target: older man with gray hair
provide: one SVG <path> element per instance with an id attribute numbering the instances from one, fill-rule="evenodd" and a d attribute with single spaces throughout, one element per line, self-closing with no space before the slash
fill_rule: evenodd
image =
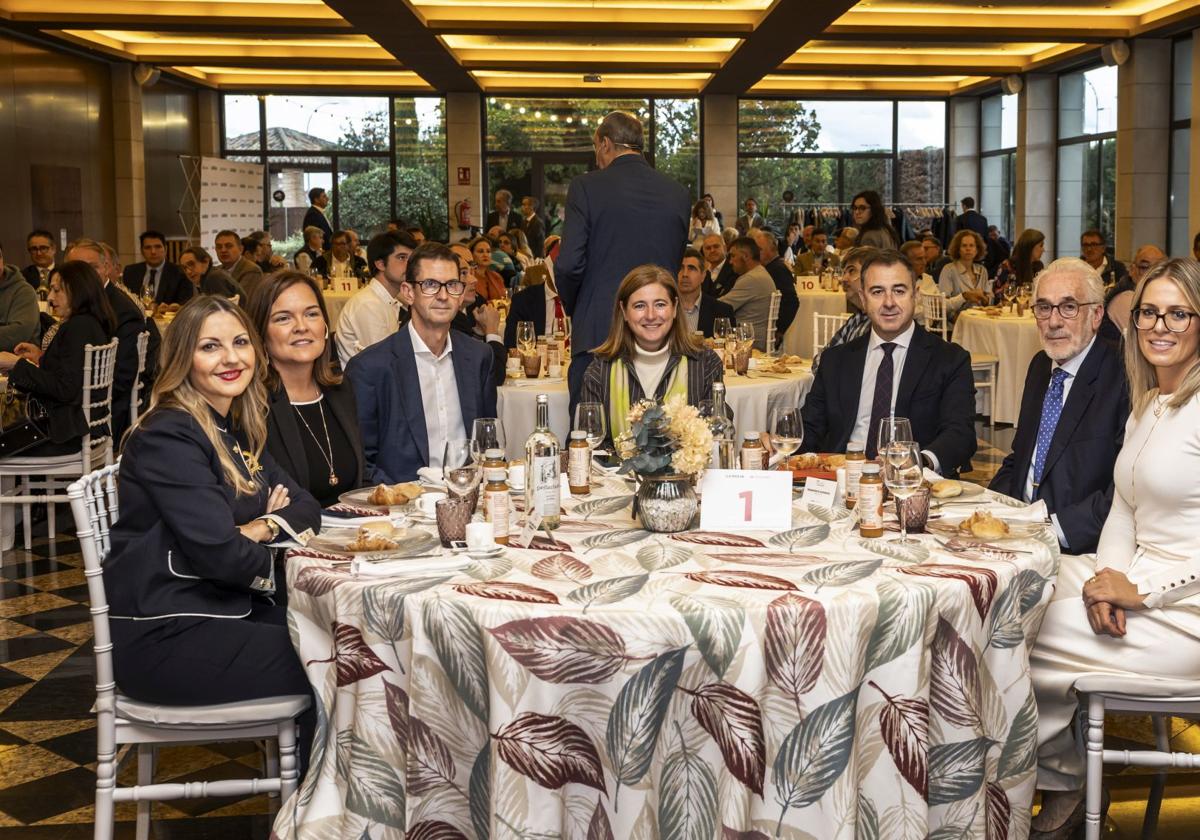
<path id="1" fill-rule="evenodd" d="M 1133 261 L 1129 265 L 1129 275 L 1124 277 L 1108 290 L 1105 300 L 1106 321 L 1102 325 L 1100 332 L 1102 336 L 1113 341 L 1119 341 L 1128 326 L 1135 289 L 1139 281 L 1158 263 L 1167 259 L 1167 255 L 1157 246 L 1150 244 L 1145 244 L 1136 251 Z"/>
<path id="2" fill-rule="evenodd" d="M 1120 449 L 1129 412 L 1128 391 L 1119 348 L 1097 335 L 1104 317 L 1103 286 L 1099 273 L 1082 259 L 1068 258 L 1053 262 L 1034 279 L 1032 306 L 1043 348 L 1029 364 L 1013 446 L 990 485 L 990 489 L 1027 502 L 1044 501 L 1063 550 L 1077 555 L 1095 550 L 1112 501 L 1114 464 Z"/>

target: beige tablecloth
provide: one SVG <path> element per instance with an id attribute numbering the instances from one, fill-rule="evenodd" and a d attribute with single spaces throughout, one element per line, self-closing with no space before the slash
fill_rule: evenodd
<path id="1" fill-rule="evenodd" d="M 339 316 L 346 303 L 356 292 L 352 292 L 328 290 L 324 290 L 322 294 L 328 313 L 331 332 L 336 329 Z"/>
<path id="2" fill-rule="evenodd" d="M 360 569 L 301 549 L 287 563 L 291 636 L 315 689 L 318 725 L 308 777 L 275 818 L 275 837 L 291 838 L 558 838 L 873 837 L 901 839 L 1026 837 L 1035 778 L 1037 719 L 1027 661 L 1057 574 L 1058 545 L 1047 526 L 1005 550 L 984 552 L 923 537 L 916 550 L 860 538 L 850 513 L 793 511 L 793 531 L 651 535 L 629 518 L 628 489 L 622 497 L 565 500 L 564 524 L 550 540 L 450 569 L 423 558 Z"/>
<path id="3" fill-rule="evenodd" d="M 845 293 L 838 291 L 834 292 L 813 288 L 808 288 L 806 284 L 819 285 L 819 277 L 799 277 L 796 282 L 799 307 L 795 318 L 784 336 L 782 347 L 784 353 L 809 358 L 813 357 L 813 313 L 829 315 L 846 313 Z"/>
<path id="4" fill-rule="evenodd" d="M 1029 364 L 1035 354 L 1042 348 L 1035 320 L 1030 314 L 1024 317 L 1006 315 L 991 317 L 969 308 L 957 317 L 952 340 L 970 352 L 996 355 L 999 360 L 994 398 L 993 415 L 995 422 L 1015 425 L 1018 420 L 1022 393 Z"/>
<path id="5" fill-rule="evenodd" d="M 813 377 L 806 366 L 798 366 L 789 374 L 762 374 L 752 371 L 749 377 L 736 376 L 729 369 L 724 373 L 728 404 L 733 408 L 736 430 L 739 436 L 746 431 L 766 431 L 770 409 L 782 406 L 799 407 L 811 387 Z M 540 392 L 548 394 L 551 428 L 561 442 L 566 441 L 573 419 L 569 415 L 569 396 L 565 379 L 553 381 L 542 380 L 537 384 L 527 380 L 519 380 L 499 387 L 497 397 L 497 413 L 504 427 L 508 458 L 523 458 L 525 442 L 534 428 L 536 417 L 536 397 Z"/>

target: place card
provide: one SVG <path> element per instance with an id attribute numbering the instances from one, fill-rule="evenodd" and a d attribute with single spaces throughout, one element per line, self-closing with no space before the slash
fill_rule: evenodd
<path id="1" fill-rule="evenodd" d="M 526 515 L 525 524 L 517 538 L 515 545 L 521 548 L 528 548 L 541 525 L 542 519 L 540 515 L 535 519 L 528 515 Z"/>
<path id="2" fill-rule="evenodd" d="M 705 473 L 700 487 L 703 499 L 700 528 L 707 531 L 786 530 L 791 529 L 792 513 L 792 475 L 790 471 L 721 470 L 709 469 Z"/>
<path id="3" fill-rule="evenodd" d="M 805 509 L 812 505 L 824 508 L 832 508 L 836 505 L 838 486 L 838 481 L 809 477 L 805 481 L 805 485 L 801 500 L 801 505 Z"/>

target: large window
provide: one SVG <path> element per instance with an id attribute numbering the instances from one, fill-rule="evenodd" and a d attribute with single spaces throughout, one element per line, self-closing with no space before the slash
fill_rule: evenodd
<path id="1" fill-rule="evenodd" d="M 1172 256 L 1191 256 L 1192 233 L 1189 229 L 1189 180 L 1190 176 L 1189 151 L 1192 121 L 1191 104 L 1191 73 L 1193 57 L 1193 42 L 1190 35 L 1174 43 L 1173 60 L 1173 86 L 1171 114 L 1170 171 L 1168 221 L 1168 254 Z"/>
<path id="2" fill-rule="evenodd" d="M 594 167 L 593 133 L 604 116 L 615 109 L 636 113 L 643 123 L 646 159 L 659 170 L 685 185 L 694 202 L 700 195 L 700 108 L 698 99 L 590 99 L 491 97 L 487 98 L 484 150 L 488 212 L 495 193 L 502 188 L 512 193 L 516 204 L 526 195 L 537 198 L 550 233 L 561 233 L 567 189 L 572 179 Z"/>
<path id="3" fill-rule="evenodd" d="M 979 205 L 980 212 L 999 227 L 1003 234 L 1014 241 L 1019 234 L 1015 229 L 1015 166 L 1017 139 L 1017 95 L 997 95 L 983 98 L 981 105 L 981 181 Z"/>
<path id="4" fill-rule="evenodd" d="M 927 206 L 941 207 L 945 200 L 945 155 L 946 107 L 943 101 L 810 101 L 742 99 L 739 103 L 738 134 L 738 183 L 739 205 L 753 196 L 767 221 L 779 228 L 797 211 L 821 213 L 826 227 L 834 228 L 843 221 L 834 208 L 846 205 L 857 191 L 877 190 L 887 204 L 911 207 L 914 220 Z M 916 233 L 911 224 L 901 232 Z M 785 201 L 784 193 L 791 192 L 791 202 Z"/>
<path id="5" fill-rule="evenodd" d="M 224 156 L 265 165 L 264 194 L 266 221 L 279 252 L 289 254 L 301 246 L 301 222 L 308 206 L 308 190 L 318 186 L 330 192 L 331 206 L 326 211 L 334 228 L 353 228 L 364 240 L 384 229 L 392 217 L 420 224 L 431 239 L 448 239 L 444 100 L 434 97 L 303 96 L 289 95 L 228 95 L 223 98 Z"/>
<path id="6" fill-rule="evenodd" d="M 1117 69 L 1114 65 L 1065 74 L 1059 76 L 1059 144 L 1058 153 L 1056 250 L 1059 255 L 1073 254 L 1083 231 L 1094 228 L 1103 232 L 1108 242 L 1112 243 L 1115 226 L 1117 85 Z"/>

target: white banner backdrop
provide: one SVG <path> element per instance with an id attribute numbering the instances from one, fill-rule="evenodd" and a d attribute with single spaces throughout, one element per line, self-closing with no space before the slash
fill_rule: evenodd
<path id="1" fill-rule="evenodd" d="M 228 161 L 220 158 L 203 157 L 201 161 L 199 208 L 201 245 L 211 251 L 217 233 L 228 228 L 243 236 L 254 230 L 262 230 L 264 213 L 263 204 L 263 187 L 264 167 L 260 164 Z"/>

